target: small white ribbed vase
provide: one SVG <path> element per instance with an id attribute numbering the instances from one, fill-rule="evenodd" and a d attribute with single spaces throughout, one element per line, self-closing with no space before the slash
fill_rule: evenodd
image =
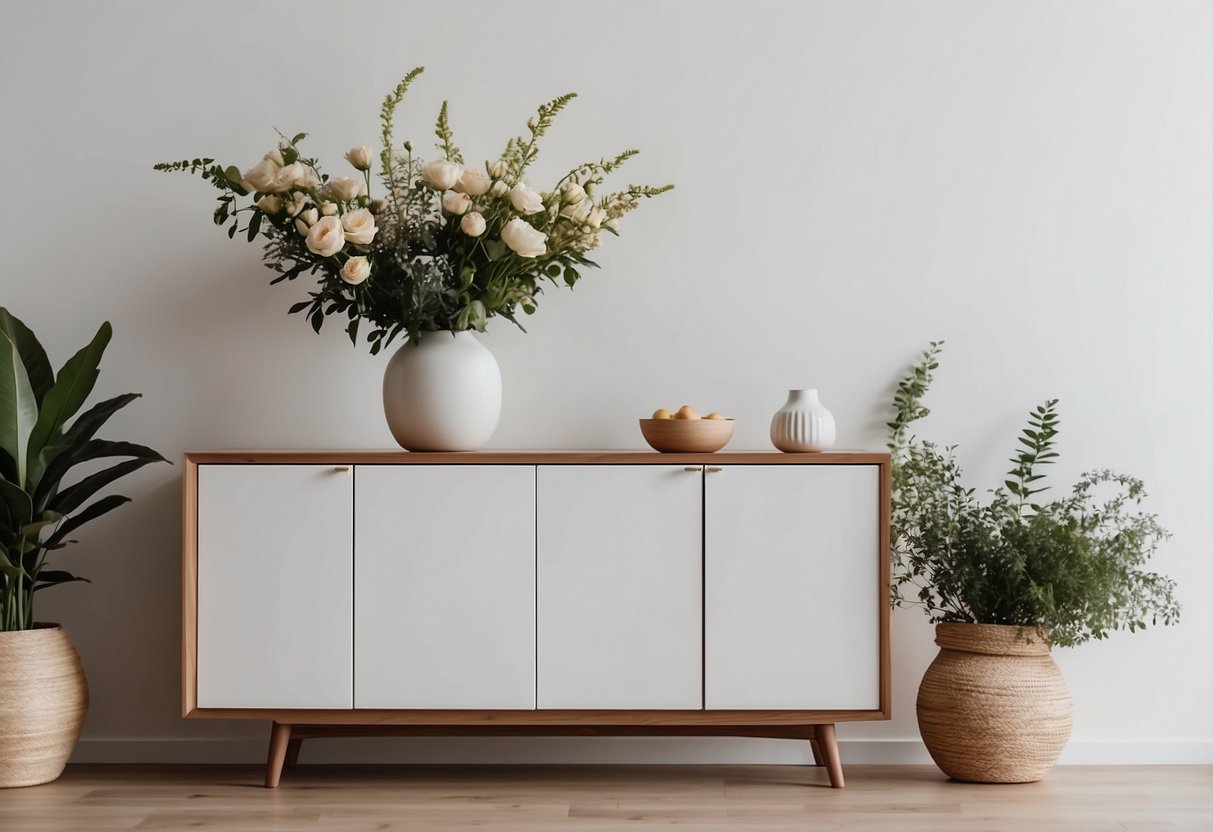
<path id="1" fill-rule="evenodd" d="M 834 418 L 830 411 L 821 404 L 816 389 L 802 390 L 794 389 L 789 391 L 788 401 L 773 416 L 770 429 L 771 441 L 778 450 L 791 453 L 820 452 L 833 448 L 836 430 Z"/>

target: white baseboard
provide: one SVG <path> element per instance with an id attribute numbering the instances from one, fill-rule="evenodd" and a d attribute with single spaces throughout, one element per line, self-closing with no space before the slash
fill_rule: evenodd
<path id="1" fill-rule="evenodd" d="M 305 743 L 301 759 L 304 763 L 499 764 L 775 764 L 807 765 L 812 759 L 806 742 L 785 740 L 709 738 L 593 738 L 575 737 L 535 738 L 448 738 L 319 739 Z M 83 738 L 71 760 L 77 763 L 222 764 L 250 764 L 264 762 L 267 741 L 242 738 Z M 1213 740 L 1075 740 L 1068 744 L 1059 762 L 1063 765 L 1172 765 L 1213 764 Z M 930 765 L 931 761 L 920 739 L 839 741 L 844 764 Z"/>

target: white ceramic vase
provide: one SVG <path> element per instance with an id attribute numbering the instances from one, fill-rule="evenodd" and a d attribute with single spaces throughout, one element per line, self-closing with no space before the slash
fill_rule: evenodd
<path id="1" fill-rule="evenodd" d="M 773 415 L 770 431 L 771 441 L 778 450 L 795 453 L 826 451 L 834 446 L 836 429 L 833 414 L 820 403 L 817 389 L 802 390 L 794 389 L 789 391 L 788 401 Z"/>
<path id="2" fill-rule="evenodd" d="M 418 343 L 407 342 L 392 356 L 385 371 L 383 387 L 385 416 L 389 427 L 398 444 L 409 451 L 473 451 L 485 445 L 494 433 L 501 410 L 502 385 L 499 367 L 493 354 L 469 331 L 456 332 L 427 332 Z"/>

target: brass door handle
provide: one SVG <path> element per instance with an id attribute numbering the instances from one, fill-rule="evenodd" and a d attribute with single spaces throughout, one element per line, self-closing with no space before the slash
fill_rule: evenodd
<path id="1" fill-rule="evenodd" d="M 707 473 L 719 473 L 723 471 L 723 467 L 707 467 L 706 470 Z"/>

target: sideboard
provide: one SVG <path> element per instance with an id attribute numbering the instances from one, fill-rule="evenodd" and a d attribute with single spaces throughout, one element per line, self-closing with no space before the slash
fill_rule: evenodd
<path id="1" fill-rule="evenodd" d="M 272 720 L 265 786 L 274 787 L 306 738 L 377 735 L 724 735 L 807 740 L 834 787 L 844 784 L 834 725 L 843 721 L 890 718 L 888 566 L 889 457 L 869 452 L 664 454 L 619 451 L 431 453 L 360 451 L 222 451 L 184 455 L 183 590 L 183 716 Z"/>

